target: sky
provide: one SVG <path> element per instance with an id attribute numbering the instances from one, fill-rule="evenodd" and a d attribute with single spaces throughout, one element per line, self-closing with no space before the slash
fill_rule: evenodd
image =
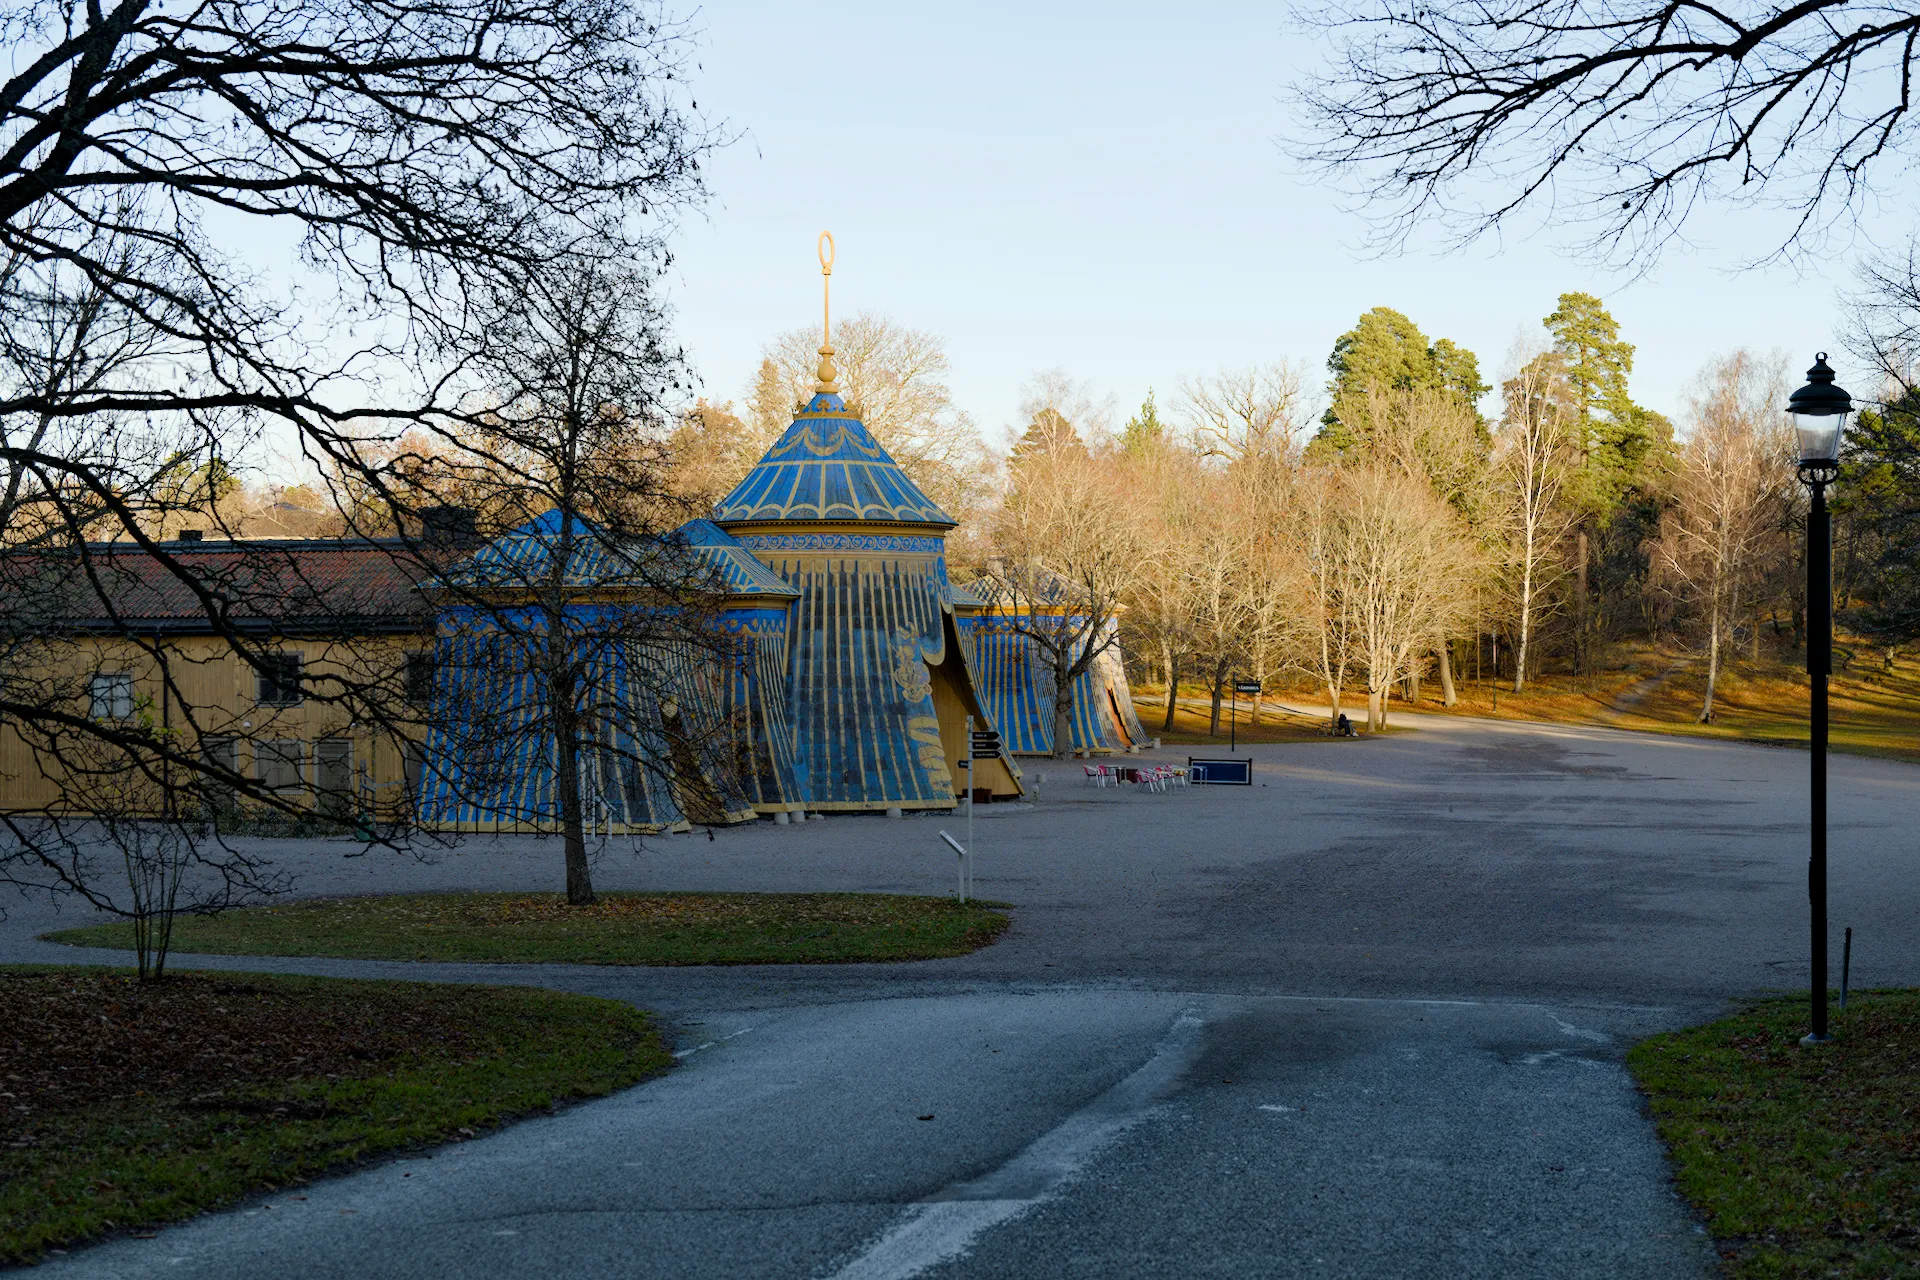
<path id="1" fill-rule="evenodd" d="M 742 400 L 762 348 L 776 332 L 819 321 L 818 233 L 830 228 L 838 245 L 832 292 L 837 315 L 870 309 L 945 337 L 955 399 L 996 443 L 1016 421 L 1024 383 L 1056 367 L 1115 401 L 1122 419 L 1153 389 L 1163 407 L 1175 401 L 1182 378 L 1282 359 L 1303 366 L 1317 395 L 1333 340 L 1374 305 L 1402 310 L 1432 338 L 1449 337 L 1479 354 L 1484 380 L 1495 382 L 1516 339 L 1542 337 L 1539 322 L 1566 290 L 1600 295 L 1638 349 L 1632 387 L 1636 401 L 1679 418 L 1702 366 L 1731 348 L 1784 349 L 1797 376 L 1817 349 L 1839 349 L 1838 288 L 1851 280 L 1845 261 L 1739 270 L 1771 247 L 1776 224 L 1762 214 L 1723 215 L 1688 225 L 1693 243 L 1638 280 L 1606 272 L 1568 252 L 1550 227 L 1459 250 L 1428 242 L 1386 259 L 1366 250 L 1366 221 L 1318 177 L 1298 171 L 1277 142 L 1293 129 L 1284 93 L 1320 50 L 1288 26 L 1284 5 L 881 4 L 850 0 L 819 7 L 731 0 L 700 11 L 699 108 L 738 136 L 709 163 L 712 202 L 678 229 L 672 294 L 679 333 L 712 400 Z"/>

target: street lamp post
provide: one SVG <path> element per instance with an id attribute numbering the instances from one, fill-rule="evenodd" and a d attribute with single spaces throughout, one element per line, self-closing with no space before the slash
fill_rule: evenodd
<path id="1" fill-rule="evenodd" d="M 1829 1041 L 1827 998 L 1827 794 L 1828 699 L 1832 641 L 1831 532 L 1825 489 L 1838 475 L 1840 440 L 1853 407 L 1850 395 L 1835 384 L 1835 377 L 1822 351 L 1807 374 L 1808 383 L 1792 394 L 1787 407 L 1798 435 L 1798 472 L 1811 491 L 1807 538 L 1808 608 L 1807 660 L 1810 677 L 1810 732 L 1811 760 L 1809 890 L 1811 925 L 1811 1030 L 1801 1043 L 1817 1044 Z"/>

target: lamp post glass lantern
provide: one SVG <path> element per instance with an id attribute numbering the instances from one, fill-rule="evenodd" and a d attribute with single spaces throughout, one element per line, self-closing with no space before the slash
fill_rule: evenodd
<path id="1" fill-rule="evenodd" d="M 1817 1044 L 1829 1041 L 1827 998 L 1827 798 L 1828 696 L 1832 643 L 1831 530 L 1825 488 L 1838 477 L 1841 440 L 1854 407 L 1850 395 L 1835 384 L 1835 375 L 1822 351 L 1807 374 L 1808 383 L 1793 393 L 1786 408 L 1794 423 L 1799 445 L 1798 471 L 1812 493 L 1807 528 L 1808 615 L 1807 658 L 1810 677 L 1810 845 L 1808 883 L 1811 925 L 1811 1030 L 1802 1043 Z"/>

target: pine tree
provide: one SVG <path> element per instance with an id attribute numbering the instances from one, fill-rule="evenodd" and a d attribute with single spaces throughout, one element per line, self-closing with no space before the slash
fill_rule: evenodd
<path id="1" fill-rule="evenodd" d="M 1556 310 L 1543 320 L 1563 361 L 1576 413 L 1574 469 L 1567 486 L 1567 499 L 1581 517 L 1575 536 L 1575 662 L 1582 675 L 1593 671 L 1593 639 L 1596 629 L 1596 602 L 1602 607 L 1645 568 L 1641 547 L 1647 510 L 1644 489 L 1650 464 L 1666 451 L 1672 440 L 1672 426 L 1662 415 L 1633 404 L 1628 389 L 1635 347 L 1621 339 L 1619 325 L 1596 296 L 1572 291 L 1559 296 Z M 1603 580 L 1595 583 L 1594 541 L 1602 539 Z M 1622 530 L 1613 528 L 1623 515 L 1631 517 Z"/>
<path id="2" fill-rule="evenodd" d="M 1122 449 L 1129 457 L 1138 458 L 1146 456 L 1166 440 L 1165 426 L 1158 416 L 1154 393 L 1149 387 L 1146 398 L 1137 414 L 1124 426 L 1121 438 Z"/>
<path id="3" fill-rule="evenodd" d="M 1455 393 L 1477 412 L 1477 401 L 1489 389 L 1481 380 L 1475 354 L 1445 338 L 1431 343 L 1410 318 L 1388 307 L 1375 307 L 1361 316 L 1355 327 L 1338 338 L 1328 359 L 1330 404 L 1322 418 L 1322 427 L 1308 447 L 1311 455 L 1322 460 L 1348 456 L 1364 447 L 1372 426 L 1367 419 L 1365 397 L 1368 389 L 1445 389 Z"/>

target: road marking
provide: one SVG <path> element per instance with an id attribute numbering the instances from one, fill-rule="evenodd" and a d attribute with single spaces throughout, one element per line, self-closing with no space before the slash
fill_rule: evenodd
<path id="1" fill-rule="evenodd" d="M 672 1057 L 676 1059 L 683 1059 L 749 1032 L 756 1028 L 749 1026 L 714 1040 L 708 1041 L 694 1047 L 673 1052 Z"/>
<path id="2" fill-rule="evenodd" d="M 1602 1044 L 1611 1044 L 1611 1038 L 1603 1033 L 1578 1027 L 1549 1012 L 1548 1016 L 1563 1034 L 1572 1038 L 1579 1038 Z"/>
<path id="3" fill-rule="evenodd" d="M 1097 1154 L 1158 1106 L 1200 1055 L 1204 1022 L 1191 1008 L 1175 1020 L 1146 1063 L 994 1171 L 974 1179 L 952 1184 L 912 1207 L 901 1221 L 833 1276 L 832 1280 L 903 1280 L 965 1252 L 980 1234 L 1051 1198 Z"/>

